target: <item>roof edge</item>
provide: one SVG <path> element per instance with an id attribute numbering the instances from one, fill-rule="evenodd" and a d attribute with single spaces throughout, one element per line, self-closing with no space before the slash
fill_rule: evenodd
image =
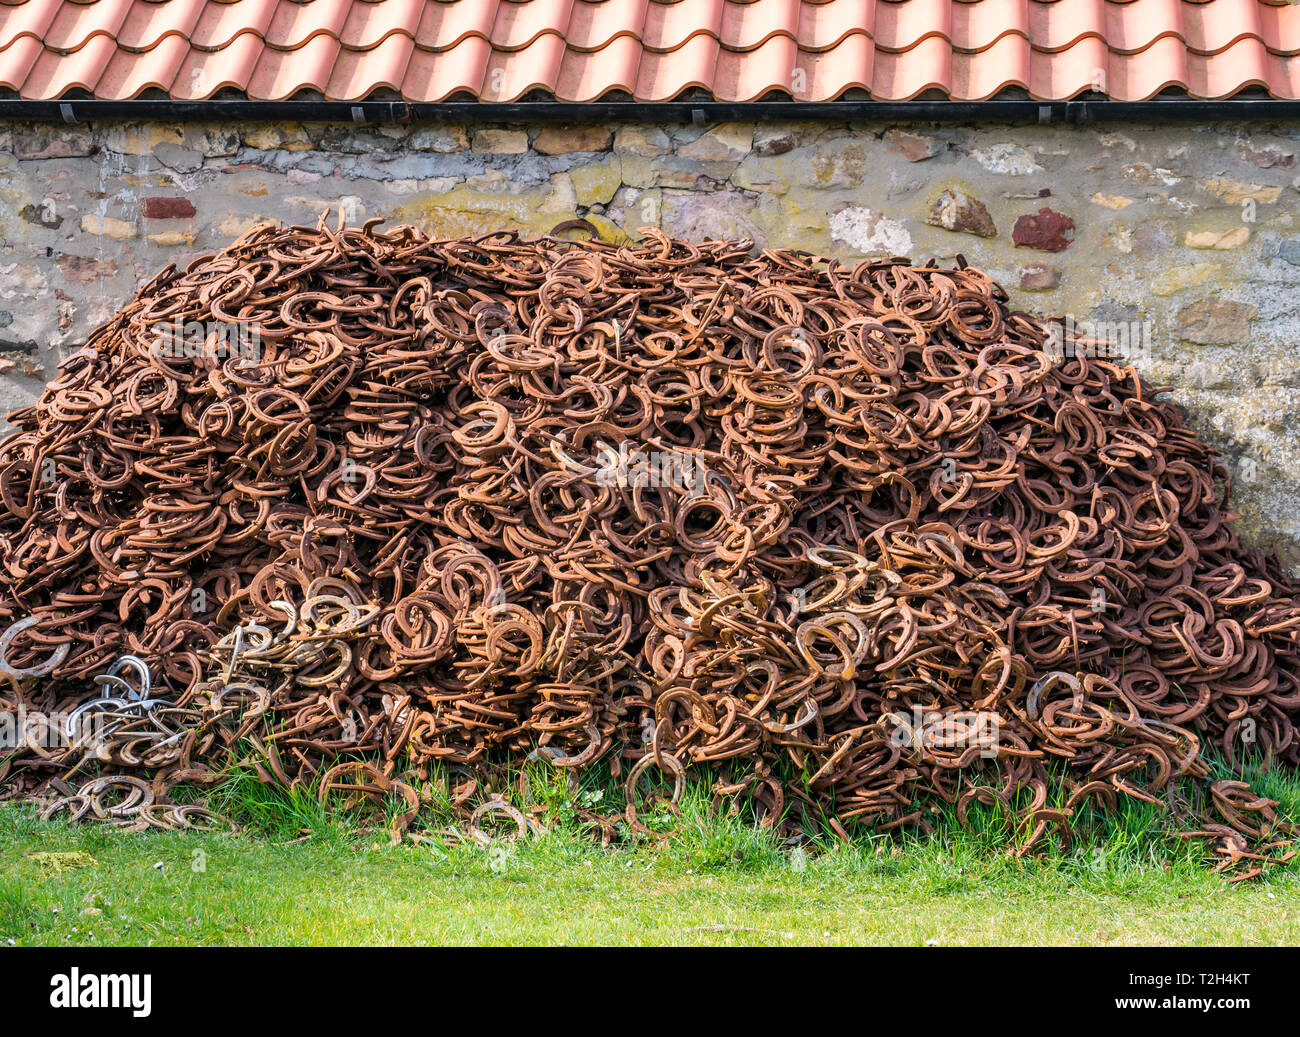
<path id="1" fill-rule="evenodd" d="M 1166 97 L 1144 101 L 996 99 L 974 102 L 944 100 L 792 102 L 778 101 L 734 102 L 705 101 L 669 102 L 443 102 L 282 100 L 272 101 L 237 99 L 186 101 L 163 99 L 108 100 L 88 99 L 36 100 L 0 99 L 0 120 L 58 121 L 68 123 L 108 121 L 204 121 L 237 122 L 274 120 L 363 124 L 372 123 L 492 122 L 499 123 L 657 122 L 706 124 L 720 122 L 785 121 L 1070 123 L 1166 121 L 1246 120 L 1260 121 L 1300 119 L 1300 100 L 1264 98 L 1201 99 L 1186 97 Z"/>

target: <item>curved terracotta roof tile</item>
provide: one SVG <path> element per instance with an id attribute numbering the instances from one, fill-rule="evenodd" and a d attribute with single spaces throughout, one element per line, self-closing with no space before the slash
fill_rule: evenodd
<path id="1" fill-rule="evenodd" d="M 191 50 L 185 38 L 178 35 L 169 35 L 150 50 L 137 52 L 119 47 L 105 68 L 95 88 L 97 95 L 110 99 L 124 100 L 133 98 L 150 88 L 169 90 L 178 71 Z"/>
<path id="2" fill-rule="evenodd" d="M 220 51 L 192 49 L 178 71 L 170 91 L 172 97 L 183 100 L 199 100 L 208 98 L 228 87 L 245 92 L 265 48 L 263 41 L 259 35 L 251 31 L 238 34 Z"/>
<path id="3" fill-rule="evenodd" d="M 218 50 L 230 46 L 241 34 L 254 33 L 260 39 L 264 38 L 275 14 L 277 4 L 272 0 L 235 0 L 223 3 L 210 2 L 204 8 L 190 37 L 191 43 L 194 47 L 205 50 Z"/>
<path id="4" fill-rule="evenodd" d="M 574 4 L 570 17 L 566 41 L 571 51 L 596 52 L 614 44 L 616 40 L 631 40 L 640 50 L 640 40 L 650 0 L 578 0 Z"/>
<path id="5" fill-rule="evenodd" d="M 1271 75 L 1269 56 L 1265 48 L 1258 40 L 1245 39 L 1220 54 L 1205 56 L 1187 53 L 1187 89 L 1191 95 L 1204 98 L 1222 96 L 1225 91 L 1234 93 L 1242 83 L 1266 87 L 1270 87 Z"/>
<path id="6" fill-rule="evenodd" d="M 1262 5 L 1259 9 L 1259 16 L 1262 38 L 1265 44 L 1271 51 L 1281 53 L 1296 53 L 1300 48 L 1300 8 L 1289 3 L 1281 6 Z"/>
<path id="7" fill-rule="evenodd" d="M 1071 98 L 1088 91 L 1105 93 L 1117 100 L 1136 100 L 1126 92 L 1117 72 L 1122 58 L 1111 53 L 1102 39 L 1096 36 L 1087 36 L 1061 51 L 1052 53 L 1036 53 L 1029 79 L 1022 84 L 1036 99 Z"/>
<path id="8" fill-rule="evenodd" d="M 872 85 L 876 52 L 866 34 L 855 34 L 847 37 L 837 45 L 827 50 L 803 54 L 800 66 L 804 71 L 806 89 L 802 95 L 797 92 L 793 95 L 796 100 L 818 102 L 834 100 L 850 89 L 870 90 Z"/>
<path id="9" fill-rule="evenodd" d="M 564 38 L 556 33 L 541 34 L 533 43 L 519 50 L 494 50 L 488 60 L 484 81 L 479 91 L 480 100 L 490 102 L 509 102 L 517 100 L 531 91 L 539 89 L 554 93 L 565 52 Z"/>
<path id="10" fill-rule="evenodd" d="M 875 0 L 835 0 L 827 3 L 805 3 L 801 6 L 798 41 L 802 49 L 814 51 L 827 51 L 841 43 L 852 34 L 861 34 L 869 36 L 874 32 Z"/>
<path id="11" fill-rule="evenodd" d="M 1268 90 L 1273 96 L 1295 98 L 1300 97 L 1300 57 L 1269 54 Z"/>
<path id="12" fill-rule="evenodd" d="M 1206 5 L 1198 9 L 1199 18 L 1187 19 L 1182 38 L 1191 51 L 1209 54 L 1217 53 L 1243 39 L 1253 38 L 1268 46 L 1279 48 L 1286 46 L 1277 30 L 1280 26 L 1276 8 L 1266 8 L 1257 3 L 1242 2 L 1242 0 L 1217 0 L 1214 4 Z M 1273 32 L 1264 28 L 1265 11 L 1272 13 Z M 1140 43 L 1131 50 L 1140 49 Z M 1292 44 L 1296 42 L 1293 33 Z"/>
<path id="13" fill-rule="evenodd" d="M 592 101 L 616 92 L 645 101 L 666 101 L 696 87 L 723 101 L 749 101 L 774 92 L 801 101 L 832 100 L 858 88 L 881 100 L 906 100 L 936 89 L 956 100 L 984 100 L 1014 86 L 1047 101 L 1098 91 L 1116 100 L 1142 100 L 1174 87 L 1197 97 L 1225 97 L 1256 86 L 1276 97 L 1300 98 L 1300 5 L 1280 0 L 0 0 L 0 87 L 29 98 L 54 98 L 76 89 L 104 98 L 133 97 L 154 88 L 180 99 L 199 99 L 232 88 L 254 99 L 283 99 L 307 89 L 338 99 L 359 99 L 385 88 L 413 101 L 438 101 L 464 94 L 486 101 L 514 101 L 536 90 L 570 102 Z"/>
<path id="14" fill-rule="evenodd" d="M 400 91 L 415 46 L 413 37 L 399 32 L 386 37 L 381 43 L 368 50 L 341 50 L 325 91 L 328 100 L 350 100 L 363 98 L 377 89 L 384 88 Z"/>
<path id="15" fill-rule="evenodd" d="M 20 90 L 21 97 L 34 99 L 51 99 L 59 97 L 74 89 L 93 91 L 108 63 L 118 50 L 110 36 L 99 34 L 85 41 L 83 46 L 68 55 L 47 48 L 38 56 Z"/>
<path id="16" fill-rule="evenodd" d="M 694 86 L 711 91 L 720 48 L 715 37 L 707 33 L 693 35 L 677 49 L 669 52 L 643 51 L 634 98 L 643 101 L 658 101 L 669 100 Z"/>
<path id="17" fill-rule="evenodd" d="M 17 3 L 10 7 L 0 8 L 0 51 L 8 47 L 21 36 L 29 36 L 39 42 L 45 35 L 57 13 L 58 5 L 50 3 L 43 4 L 31 3 Z"/>
<path id="18" fill-rule="evenodd" d="M 948 87 L 949 95 L 968 100 L 986 100 L 1008 86 L 1027 86 L 1032 77 L 1036 56 L 1025 37 L 1012 34 L 1000 38 L 983 52 L 973 54 L 954 50 L 950 63 L 952 69 Z"/>
<path id="19" fill-rule="evenodd" d="M 36 61 L 45 52 L 40 41 L 33 37 L 24 35 L 0 50 L 0 85 L 10 90 L 21 91 Z"/>
<path id="20" fill-rule="evenodd" d="M 431 0 L 427 3 L 425 13 L 417 30 L 416 42 L 419 47 L 431 50 L 448 50 L 474 37 L 478 37 L 479 41 L 490 46 L 490 37 L 497 12 L 495 2 L 464 3 L 458 1 Z"/>
<path id="21" fill-rule="evenodd" d="M 1170 86 L 1184 85 L 1190 94 L 1200 95 L 1190 66 L 1192 57 L 1178 39 L 1171 37 L 1162 37 L 1140 54 L 1112 54 L 1107 70 L 1108 76 L 1104 83 L 1105 90 L 1117 99 L 1130 100 L 1146 100 Z"/>
<path id="22" fill-rule="evenodd" d="M 1046 3 L 1027 3 L 1027 30 L 1029 38 L 1040 51 L 1059 51 L 1071 46 L 1088 36 L 1104 41 L 1107 35 L 1111 8 L 1116 6 L 1103 0 L 1076 0 L 1072 4 Z"/>
<path id="23" fill-rule="evenodd" d="M 520 50 L 529 46 L 545 34 L 557 34 L 563 38 L 567 30 L 574 0 L 528 0 L 522 3 L 515 0 L 502 0 L 497 5 L 497 14 L 492 27 L 490 39 L 495 48 L 506 50 Z"/>
<path id="24" fill-rule="evenodd" d="M 468 37 L 463 44 L 444 51 L 429 51 L 417 48 L 413 54 L 401 87 L 402 96 L 413 102 L 439 103 L 461 92 L 478 95 L 484 83 L 488 60 L 492 52 L 490 43 L 483 37 Z"/>
<path id="25" fill-rule="evenodd" d="M 395 34 L 405 34 L 413 43 L 425 10 L 426 0 L 374 0 L 374 2 L 360 2 L 352 4 L 340 34 L 340 41 L 345 49 L 366 50 L 375 47 Z"/>
<path id="26" fill-rule="evenodd" d="M 794 38 L 782 35 L 776 35 L 746 53 L 722 48 L 719 52 L 712 84 L 713 95 L 720 101 L 753 101 L 773 90 L 792 92 L 793 86 L 799 85 L 798 68 L 800 60 Z"/>
<path id="27" fill-rule="evenodd" d="M 247 92 L 250 98 L 262 100 L 278 100 L 285 99 L 302 90 L 314 90 L 323 94 L 329 81 L 331 73 L 341 47 L 336 37 L 327 33 L 314 34 L 296 49 L 290 50 L 264 49 L 247 85 Z"/>
<path id="28" fill-rule="evenodd" d="M 936 36 L 951 41 L 952 9 L 957 5 L 947 0 L 879 0 L 876 11 L 874 39 L 879 49 L 895 52 L 907 51 L 924 41 Z"/>
<path id="29" fill-rule="evenodd" d="M 1029 27 L 1030 9 L 1038 5 L 1021 0 L 985 0 L 980 3 L 953 5 L 951 16 L 951 34 L 949 38 L 955 48 L 969 52 L 983 51 L 1012 33 L 1027 41 L 1031 39 Z"/>
<path id="30" fill-rule="evenodd" d="M 599 51 L 592 52 L 569 49 L 562 63 L 555 94 L 579 102 L 594 101 L 607 94 L 617 91 L 635 96 L 642 51 L 638 41 L 628 35 L 620 35 Z"/>
<path id="31" fill-rule="evenodd" d="M 61 3 L 49 27 L 42 37 L 47 51 L 70 53 L 80 49 L 97 35 L 113 40 L 135 0 L 99 0 L 99 2 L 85 4 Z"/>
<path id="32" fill-rule="evenodd" d="M 268 45 L 277 49 L 290 51 L 298 49 L 322 35 L 328 35 L 336 44 L 354 0 L 281 0 L 265 36 L 265 40 Z"/>
<path id="33" fill-rule="evenodd" d="M 188 46 L 188 41 L 208 0 L 172 0 L 168 3 L 137 3 L 130 8 L 116 35 L 116 42 L 120 48 L 141 52 L 154 48 L 165 38 L 170 36 L 179 39 Z"/>
<path id="34" fill-rule="evenodd" d="M 715 42 L 719 39 L 726 0 L 688 0 L 684 2 L 666 3 L 661 0 L 652 0 L 647 9 L 641 39 L 646 50 L 664 53 L 676 51 L 689 41 L 701 35 L 709 35 Z"/>
<path id="35" fill-rule="evenodd" d="M 1129 0 L 1122 4 L 1102 4 L 1106 20 L 1102 37 L 1111 50 L 1121 53 L 1137 53 L 1149 47 L 1158 39 L 1174 37 L 1186 39 L 1189 25 L 1194 25 L 1201 19 L 1203 12 L 1192 4 L 1177 0 Z"/>
<path id="36" fill-rule="evenodd" d="M 909 51 L 904 53 L 876 50 L 872 78 L 869 88 L 872 95 L 883 100 L 908 100 L 928 89 L 940 89 L 957 100 L 969 99 L 951 92 L 952 51 L 950 47 L 942 37 L 931 36 L 916 45 Z"/>
<path id="37" fill-rule="evenodd" d="M 797 40 L 802 6 L 800 0 L 755 0 L 751 3 L 728 2 L 724 5 L 718 40 L 725 48 L 735 51 L 750 51 L 763 45 L 777 35 L 785 35 L 792 43 Z"/>

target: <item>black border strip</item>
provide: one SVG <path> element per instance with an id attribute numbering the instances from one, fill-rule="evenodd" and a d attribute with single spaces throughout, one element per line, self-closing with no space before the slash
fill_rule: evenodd
<path id="1" fill-rule="evenodd" d="M 429 1020 L 433 1033 L 519 1021 L 541 1030 L 585 1033 L 600 1024 L 636 1029 L 635 1018 L 666 1019 L 687 1012 L 697 1029 L 784 1034 L 826 1029 L 824 1007 L 838 1004 L 870 1023 L 911 1018 L 916 1023 L 952 1018 L 959 1033 L 982 1021 L 1007 1032 L 1040 1021 L 1037 1032 L 1096 1033 L 1096 1023 L 1122 1016 L 1149 1028 L 1151 1011 L 1183 1030 L 1189 1013 L 1205 1019 L 1220 1033 L 1261 1032 L 1247 1017 L 1275 1020 L 1294 1012 L 1295 978 L 1300 948 L 987 948 L 899 947 L 828 949 L 582 948 L 100 948 L 7 949 L 0 952 L 0 996 L 9 1019 L 83 1027 L 109 1021 L 172 1035 L 202 1019 L 204 1030 L 285 1023 L 299 1033 L 318 1025 L 323 1033 L 393 1031 L 412 1016 Z M 131 1009 L 69 1009 L 51 1004 L 59 975 L 71 980 L 74 966 L 79 975 L 133 975 L 150 977 L 149 1017 L 134 1019 Z M 353 1021 L 369 1022 L 368 1030 L 352 1031 Z"/>

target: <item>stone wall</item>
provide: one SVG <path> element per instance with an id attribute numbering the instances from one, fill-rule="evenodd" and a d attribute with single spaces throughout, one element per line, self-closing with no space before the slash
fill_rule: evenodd
<path id="1" fill-rule="evenodd" d="M 159 267 L 217 249 L 263 218 L 310 224 L 329 206 L 353 223 L 379 216 L 448 237 L 507 227 L 541 234 L 563 220 L 585 215 L 609 241 L 627 241 L 649 224 L 687 238 L 749 236 L 760 245 L 800 247 L 850 260 L 879 253 L 950 262 L 958 253 L 997 276 L 1020 309 L 1083 321 L 1130 322 L 1146 330 L 1151 351 L 1138 364 L 1153 381 L 1170 384 L 1202 433 L 1224 450 L 1237 473 L 1244 531 L 1252 542 L 1279 547 L 1290 564 L 1300 563 L 1300 369 L 1294 350 L 1300 339 L 1299 125 L 880 126 L 818 123 L 705 126 L 356 126 L 277 124 L 215 125 L 0 125 L 0 401 L 7 409 L 30 402 L 60 357 L 75 349 Z"/>

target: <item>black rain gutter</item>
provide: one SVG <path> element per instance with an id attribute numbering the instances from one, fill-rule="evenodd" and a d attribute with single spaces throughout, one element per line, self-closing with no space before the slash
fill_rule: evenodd
<path id="1" fill-rule="evenodd" d="M 1300 100 L 1241 98 L 1214 100 L 1172 97 L 1136 102 L 1101 100 L 1042 101 L 998 99 L 978 102 L 932 101 L 883 102 L 873 101 L 792 102 L 788 101 L 724 102 L 597 102 L 577 103 L 546 101 L 506 103 L 480 102 L 409 103 L 401 101 L 219 100 L 0 100 L 0 120 L 58 121 L 68 123 L 115 121 L 207 121 L 230 122 L 283 121 L 370 124 L 452 122 L 532 123 L 620 122 L 698 124 L 738 121 L 802 120 L 806 121 L 1050 123 L 1193 121 L 1291 120 L 1300 118 Z"/>

